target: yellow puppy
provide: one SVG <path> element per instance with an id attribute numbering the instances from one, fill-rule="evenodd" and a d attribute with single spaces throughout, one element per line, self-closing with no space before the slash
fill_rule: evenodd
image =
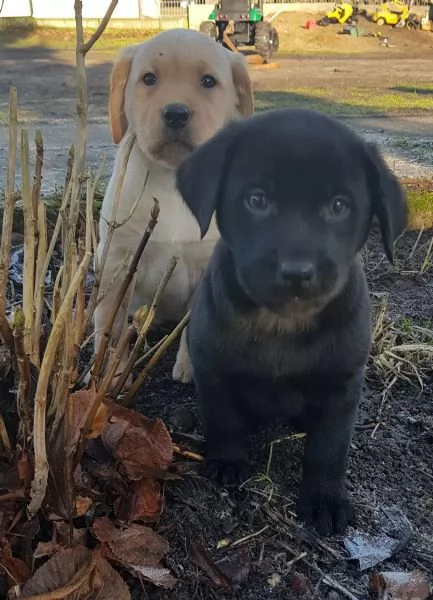
<path id="1" fill-rule="evenodd" d="M 100 224 L 100 241 L 97 252 L 100 264 L 107 237 L 115 196 L 116 185 L 130 136 L 136 136 L 122 188 L 115 221 L 124 225 L 115 229 L 109 249 L 101 286 L 104 295 L 95 312 L 95 342 L 97 347 L 121 280 L 113 280 L 126 255 L 134 252 L 148 222 L 154 197 L 160 202 L 160 212 L 158 222 L 139 264 L 130 310 L 131 315 L 143 303 L 149 306 L 172 255 L 179 256 L 179 261 L 167 286 L 158 310 L 157 322 L 179 321 L 187 310 L 189 301 L 199 278 L 206 265 L 219 235 L 214 221 L 205 238 L 201 241 L 198 225 L 176 190 L 175 183 L 176 169 L 182 159 L 234 118 L 252 116 L 254 108 L 251 83 L 243 56 L 228 51 L 202 33 L 184 29 L 165 31 L 146 42 L 123 50 L 112 71 L 109 110 L 113 141 L 120 144 L 103 203 Z M 190 381 L 192 373 L 183 335 L 173 375 L 177 380 Z M 142 197 L 136 202 L 147 176 L 148 182 Z M 117 334 L 122 323 L 117 323 Z"/>

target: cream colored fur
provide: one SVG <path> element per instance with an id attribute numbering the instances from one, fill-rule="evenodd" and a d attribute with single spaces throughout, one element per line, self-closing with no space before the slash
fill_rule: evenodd
<path id="1" fill-rule="evenodd" d="M 159 201 L 160 212 L 157 224 L 139 264 L 130 310 L 131 315 L 142 304 L 150 305 L 158 285 L 173 255 L 179 256 L 179 261 L 167 286 L 157 313 L 157 322 L 178 321 L 184 316 L 198 280 L 204 269 L 219 235 L 214 221 L 202 241 L 197 223 L 177 192 L 175 186 L 176 169 L 182 158 L 212 136 L 231 119 L 253 115 L 253 101 L 251 85 L 244 58 L 225 49 L 203 34 L 188 30 L 169 30 L 142 44 L 126 48 L 115 63 L 112 71 L 109 109 L 113 140 L 120 143 L 112 175 L 104 198 L 99 228 L 100 240 L 97 253 L 100 261 L 107 238 L 117 182 L 130 136 L 136 136 L 125 176 L 115 221 L 126 223 L 114 231 L 100 287 L 107 293 L 95 312 L 95 342 L 97 347 L 121 279 L 112 285 L 113 276 L 128 253 L 134 253 L 148 223 L 154 197 Z M 181 103 L 187 105 L 192 115 L 186 128 L 173 137 L 173 131 L 167 129 L 161 116 L 163 108 L 170 103 Z M 190 381 L 192 374 L 185 337 L 183 333 L 173 375 L 177 380 Z M 218 83 L 209 90 L 200 84 L 204 75 L 211 75 Z M 146 87 L 142 77 L 147 73 L 155 73 L 156 85 Z M 131 217 L 129 217 L 148 173 L 148 184 Z"/>

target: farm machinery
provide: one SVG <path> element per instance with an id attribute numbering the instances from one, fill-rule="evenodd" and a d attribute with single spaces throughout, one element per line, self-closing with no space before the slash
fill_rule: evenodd
<path id="1" fill-rule="evenodd" d="M 278 31 L 264 18 L 263 9 L 263 0 L 219 0 L 207 21 L 202 22 L 199 30 L 236 53 L 238 46 L 253 46 L 259 56 L 265 59 L 269 58 L 278 51 L 279 43 Z"/>

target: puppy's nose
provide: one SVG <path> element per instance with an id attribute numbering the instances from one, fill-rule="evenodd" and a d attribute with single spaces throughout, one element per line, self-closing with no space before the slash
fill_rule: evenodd
<path id="1" fill-rule="evenodd" d="M 190 110 L 186 105 L 178 103 L 173 103 L 165 106 L 162 112 L 162 116 L 166 124 L 169 128 L 177 130 L 185 127 L 190 117 Z"/>
<path id="2" fill-rule="evenodd" d="M 314 264 L 308 261 L 296 260 L 288 260 L 281 262 L 279 269 L 280 276 L 282 280 L 288 283 L 309 284 L 313 278 L 316 270 Z"/>

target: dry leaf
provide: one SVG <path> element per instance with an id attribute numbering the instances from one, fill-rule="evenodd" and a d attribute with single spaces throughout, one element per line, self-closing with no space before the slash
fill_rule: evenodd
<path id="1" fill-rule="evenodd" d="M 106 516 L 95 520 L 92 531 L 95 536 L 103 545 L 102 549 L 109 558 L 126 568 L 134 575 L 139 574 L 154 584 L 171 589 L 175 585 L 176 581 L 170 574 L 168 570 L 163 568 L 160 564 L 161 559 L 165 556 L 169 548 L 168 542 L 149 528 L 135 523 L 123 529 L 117 528 Z"/>
<path id="2" fill-rule="evenodd" d="M 86 439 L 94 439 L 100 436 L 102 432 L 108 421 L 109 415 L 109 409 L 105 403 L 101 403 L 98 409 Z"/>
<path id="3" fill-rule="evenodd" d="M 54 525 L 56 533 L 56 538 L 59 544 L 69 547 L 70 546 L 82 545 L 86 546 L 87 542 L 87 528 L 78 528 L 72 527 L 72 540 L 71 537 L 71 532 L 70 523 L 63 521 L 55 521 Z"/>
<path id="4" fill-rule="evenodd" d="M 82 390 L 69 395 L 66 402 L 63 420 L 58 434 L 55 438 L 55 442 L 48 445 L 48 456 L 50 467 L 49 491 L 48 504 L 52 512 L 68 520 L 75 517 L 76 506 L 74 476 L 74 465 L 77 453 L 81 440 L 82 430 L 85 424 L 96 393 L 94 390 Z"/>
<path id="5" fill-rule="evenodd" d="M 373 574 L 371 578 L 371 588 L 377 593 L 379 600 L 429 600 L 433 591 L 424 576 L 417 570 L 412 572 L 382 572 L 377 574 Z"/>
<path id="6" fill-rule="evenodd" d="M 159 482 L 151 478 L 144 478 L 131 484 L 127 500 L 127 512 L 126 521 L 148 520 L 151 521 L 158 519 L 162 512 L 162 506 L 163 502 L 162 498 L 161 489 Z"/>
<path id="7" fill-rule="evenodd" d="M 109 416 L 109 420 L 101 435 L 105 448 L 111 452 L 115 459 L 121 462 L 127 474 L 131 479 L 136 480 L 146 476 L 153 477 L 165 472 L 173 457 L 173 449 L 170 435 L 163 421 L 159 419 L 151 420 L 134 411 L 129 410 L 110 402 L 105 402 Z"/>
<path id="8" fill-rule="evenodd" d="M 129 427 L 115 447 L 113 453 L 114 457 L 121 462 L 127 474 L 130 479 L 137 480 L 149 475 L 151 476 L 161 470 L 164 471 L 172 461 L 173 455 L 172 441 L 169 433 L 165 425 L 161 419 L 148 422 L 146 426 L 138 427 Z"/>
<path id="9" fill-rule="evenodd" d="M 91 498 L 78 495 L 76 498 L 76 516 L 79 517 L 84 516 L 87 512 L 91 505 L 92 505 L 93 501 Z"/>
<path id="10" fill-rule="evenodd" d="M 34 598 L 34 600 L 85 600 L 130 600 L 130 593 L 125 583 L 117 573 L 98 552 L 92 552 L 81 546 L 73 548 L 62 550 L 57 553 L 38 569 L 30 581 L 24 586 L 22 598 Z"/>
<path id="11" fill-rule="evenodd" d="M 47 556 L 51 556 L 63 548 L 59 543 L 51 541 L 52 542 L 39 542 L 33 554 L 34 559 L 42 558 Z"/>
<path id="12" fill-rule="evenodd" d="M 189 556 L 195 563 L 199 567 L 206 573 L 216 586 L 228 589 L 232 587 L 230 579 L 224 572 L 211 558 L 203 546 L 199 543 L 191 542 L 189 550 Z"/>
<path id="13" fill-rule="evenodd" d="M 7 581 L 9 586 L 20 585 L 24 584 L 30 578 L 30 572 L 25 562 L 18 558 L 13 557 L 9 543 L 5 540 L 3 541 L 0 553 L 0 571 L 2 570 L 5 572 Z"/>
<path id="14" fill-rule="evenodd" d="M 81 546 L 76 546 L 78 547 L 61 550 L 40 567 L 24 587 L 22 597 L 27 598 L 48 592 L 58 590 L 63 587 L 74 579 L 79 571 L 87 566 L 90 562 L 90 551 Z M 75 581 L 75 585 L 71 585 L 73 592 L 78 594 L 79 582 Z M 72 594 L 61 596 L 57 596 L 60 598 L 72 598 Z M 82 598 L 82 596 L 77 596 L 77 598 Z"/>
<path id="15" fill-rule="evenodd" d="M 28 453 L 26 450 L 23 450 L 17 464 L 18 475 L 20 479 L 25 490 L 29 490 L 33 477 L 33 466 Z"/>
<path id="16" fill-rule="evenodd" d="M 20 506 L 17 502 L 11 501 L 0 501 L 0 539 L 6 536 L 16 516 L 20 510 Z"/>

